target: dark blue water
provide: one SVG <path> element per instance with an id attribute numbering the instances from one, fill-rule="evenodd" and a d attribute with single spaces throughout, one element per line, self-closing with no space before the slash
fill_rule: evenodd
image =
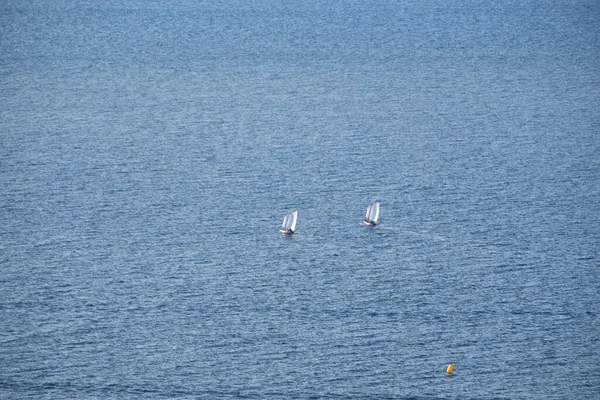
<path id="1" fill-rule="evenodd" d="M 498 2 L 485 0 L 365 1 L 135 1 L 5 0 L 0 9 L 0 398 L 401 399 L 594 399 L 600 392 L 600 49 L 600 4 L 596 1 L 529 0 Z M 381 224 L 372 229 L 359 226 L 367 203 L 381 199 Z M 277 232 L 284 214 L 299 209 L 298 233 L 286 239 Z M 454 376 L 444 374 L 449 363 L 455 364 Z"/>

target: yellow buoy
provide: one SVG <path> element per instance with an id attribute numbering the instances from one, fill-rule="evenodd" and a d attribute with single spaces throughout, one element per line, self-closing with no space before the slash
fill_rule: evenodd
<path id="1" fill-rule="evenodd" d="M 449 366 L 447 368 L 446 372 L 449 376 L 450 375 L 453 373 L 454 366 L 453 364 L 449 364 Z"/>

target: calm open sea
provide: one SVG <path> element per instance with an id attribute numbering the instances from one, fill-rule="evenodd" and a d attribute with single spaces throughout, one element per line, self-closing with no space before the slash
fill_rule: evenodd
<path id="1" fill-rule="evenodd" d="M 97 399 L 121 398 L 280 399 L 598 399 L 600 389 L 600 2 L 593 0 L 306 0 L 205 1 L 133 0 L 3 0 L 0 9 L 0 398 Z M 381 223 L 371 230 L 360 225 L 367 203 L 381 199 Z M 297 234 L 284 238 L 277 232 L 284 215 L 298 209 Z M 456 365 L 452 377 L 444 373 L 449 363 Z"/>

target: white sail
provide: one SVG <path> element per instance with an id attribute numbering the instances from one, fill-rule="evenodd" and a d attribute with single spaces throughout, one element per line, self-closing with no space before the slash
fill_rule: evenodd
<path id="1" fill-rule="evenodd" d="M 370 203 L 367 208 L 364 220 L 365 223 L 374 225 L 378 222 L 379 216 L 380 203 L 381 202 L 377 201 L 376 202 Z"/>
<path id="2" fill-rule="evenodd" d="M 371 218 L 370 218 L 373 223 L 377 223 L 379 218 L 379 212 L 380 204 L 378 201 L 374 203 L 371 209 Z"/>
<path id="3" fill-rule="evenodd" d="M 370 219 L 370 214 L 373 204 L 371 204 L 373 203 L 369 204 L 366 210 L 365 219 L 364 217 L 365 221 L 369 221 Z"/>
<path id="4" fill-rule="evenodd" d="M 288 214 L 284 217 L 280 230 L 283 233 L 287 233 L 294 232 L 295 230 L 297 219 L 298 211 L 294 211 L 294 212 Z"/>
<path id="5" fill-rule="evenodd" d="M 288 228 L 288 222 L 290 218 L 290 214 L 287 214 L 284 218 L 280 229 L 283 230 L 287 230 Z"/>
<path id="6" fill-rule="evenodd" d="M 296 227 L 298 212 L 299 211 L 295 211 L 291 214 L 292 218 L 292 221 L 289 229 L 293 232 L 295 231 Z"/>

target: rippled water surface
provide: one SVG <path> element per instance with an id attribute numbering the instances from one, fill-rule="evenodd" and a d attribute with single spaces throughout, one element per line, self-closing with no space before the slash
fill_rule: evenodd
<path id="1" fill-rule="evenodd" d="M 455 399 L 596 398 L 600 385 L 600 326 L 599 322 L 600 164 L 600 4 L 595 1 L 390 1 L 143 1 L 39 0 L 25 3 L 7 0 L 0 7 L 0 395 L 7 398 L 398 399 Z M 381 224 L 371 229 L 359 225 L 368 202 L 381 200 Z M 297 234 L 283 238 L 277 231 L 284 214 L 299 210 Z M 452 377 L 444 374 L 449 363 L 456 365 Z"/>

